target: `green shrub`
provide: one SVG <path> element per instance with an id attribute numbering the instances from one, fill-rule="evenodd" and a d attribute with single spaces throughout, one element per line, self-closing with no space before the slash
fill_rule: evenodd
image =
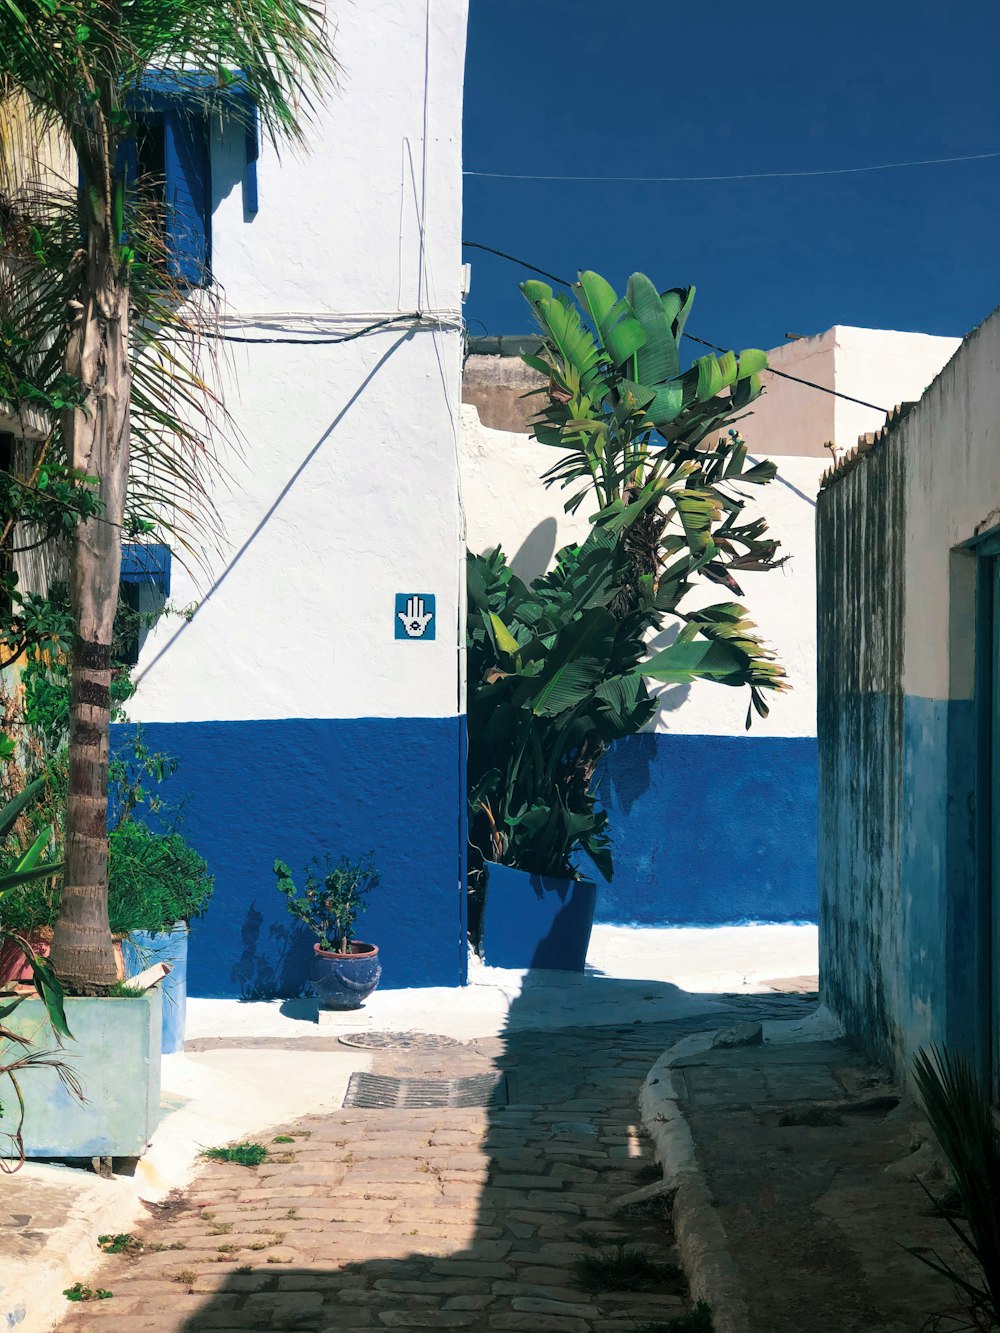
<path id="1" fill-rule="evenodd" d="M 157 834 L 138 821 L 128 820 L 111 833 L 109 843 L 109 918 L 113 933 L 124 935 L 138 930 L 156 932 L 167 930 L 181 921 L 189 921 L 203 914 L 214 887 L 214 881 L 203 858 L 177 833 Z"/>
<path id="2" fill-rule="evenodd" d="M 306 869 L 304 888 L 300 895 L 293 881 L 289 867 L 278 859 L 274 863 L 278 889 L 285 897 L 289 912 L 303 922 L 316 936 L 322 950 L 347 953 L 353 938 L 354 924 L 359 913 L 365 909 L 367 894 L 380 883 L 371 853 L 364 859 L 353 863 L 345 855 L 334 865 L 328 857 L 324 868 L 317 860 Z"/>

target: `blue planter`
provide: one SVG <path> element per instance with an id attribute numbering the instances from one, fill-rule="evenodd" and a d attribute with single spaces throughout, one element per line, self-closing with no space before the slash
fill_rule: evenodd
<path id="1" fill-rule="evenodd" d="M 157 934 L 141 931 L 134 931 L 123 943 L 127 976 L 133 975 L 158 962 L 170 964 L 171 971 L 160 985 L 163 995 L 162 1018 L 162 1054 L 174 1053 L 183 1050 L 186 1014 L 188 943 L 189 933 L 187 924 L 181 923 L 168 932 Z"/>
<path id="2" fill-rule="evenodd" d="M 481 945 L 484 962 L 492 966 L 520 969 L 538 968 L 584 972 L 596 901 L 596 884 L 589 880 L 567 880 L 544 876 L 488 862 L 485 866 L 486 886 Z"/>
<path id="3" fill-rule="evenodd" d="M 311 982 L 323 1008 L 345 1010 L 360 1008 L 363 1002 L 377 987 L 382 971 L 377 947 L 355 941 L 351 953 L 325 952 L 315 945 L 310 974 Z"/>

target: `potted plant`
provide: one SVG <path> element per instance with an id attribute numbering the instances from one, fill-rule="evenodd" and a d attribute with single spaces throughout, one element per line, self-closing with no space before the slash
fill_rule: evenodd
<path id="1" fill-rule="evenodd" d="M 356 918 L 366 907 L 367 896 L 380 882 L 370 855 L 354 863 L 345 855 L 335 865 L 328 857 L 323 865 L 315 860 L 305 871 L 304 890 L 299 894 L 286 864 L 278 859 L 274 864 L 278 890 L 285 896 L 288 911 L 316 935 L 310 977 L 323 1008 L 348 1010 L 358 1008 L 378 985 L 382 970 L 377 946 L 356 940 L 353 934 Z"/>
<path id="2" fill-rule="evenodd" d="M 545 336 L 541 352 L 523 359 L 549 379 L 532 432 L 538 442 L 561 450 L 543 481 L 576 488 L 566 510 L 591 502 L 593 529 L 585 543 L 560 550 L 553 571 L 527 585 L 512 574 L 501 551 L 470 557 L 468 568 L 468 776 L 471 872 L 484 880 L 480 944 L 486 962 L 504 966 L 584 969 L 597 887 L 581 875 L 576 859 L 586 853 L 606 880 L 613 874 L 606 812 L 597 805 L 596 773 L 605 748 L 648 724 L 656 709 L 645 679 L 680 685 L 702 678 L 749 688 L 751 710 L 766 716 L 765 692 L 786 688 L 783 671 L 757 637 L 743 605 L 728 602 L 688 609 L 680 605 L 694 584 L 703 579 L 741 594 L 733 570 L 767 570 L 781 563 L 762 519 L 744 520 L 742 485 L 772 481 L 775 464 L 748 462 L 746 446 L 735 430 L 711 443 L 760 393 L 764 352 L 706 354 L 682 372 L 679 345 L 695 289 L 660 292 L 646 276 L 634 273 L 621 300 L 601 276 L 584 271 L 572 290 L 576 301 L 535 280 L 521 285 Z M 649 639 L 674 624 L 678 633 L 669 647 L 649 655 Z"/>
<path id="3" fill-rule="evenodd" d="M 118 978 L 138 973 L 154 962 L 165 961 L 171 969 L 162 985 L 162 1052 L 169 1053 L 182 1049 L 186 1007 L 186 981 L 189 922 L 205 913 L 215 884 L 205 861 L 176 830 L 160 833 L 135 817 L 136 810 L 144 804 L 154 818 L 163 819 L 168 810 L 158 792 L 159 786 L 174 770 L 174 760 L 148 750 L 138 728 L 132 741 L 111 761 L 113 825 L 109 832 L 109 921 L 114 938 Z M 12 865 L 40 828 L 46 828 L 60 851 L 67 775 L 67 752 L 64 748 L 47 766 L 44 776 L 28 786 L 18 808 L 24 831 L 9 832 L 9 846 L 0 853 L 0 866 Z M 27 883 L 6 897 L 0 911 L 0 924 L 27 940 L 36 954 L 47 957 L 60 905 L 62 883 L 60 864 L 52 876 Z M 32 983 L 31 961 L 12 936 L 0 946 L 0 985 Z"/>

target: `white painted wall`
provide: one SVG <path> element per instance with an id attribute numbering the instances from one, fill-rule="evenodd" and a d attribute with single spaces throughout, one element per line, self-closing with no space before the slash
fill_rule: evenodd
<path id="1" fill-rule="evenodd" d="M 765 391 L 740 427 L 752 451 L 773 455 L 800 455 L 832 458 L 825 446 L 831 440 L 842 452 L 854 447 L 860 435 L 880 429 L 886 412 L 902 402 L 917 400 L 960 345 L 960 339 L 837 325 L 816 336 L 789 342 L 767 352 L 771 367 L 875 406 L 865 407 L 769 373 L 762 375 Z"/>
<path id="2" fill-rule="evenodd" d="M 459 627 L 463 602 L 463 531 L 456 450 L 461 368 L 461 120 L 467 0 L 382 0 L 377 5 L 340 5 L 332 41 L 341 65 L 340 86 L 308 132 L 308 154 L 261 148 L 257 217 L 243 218 L 243 134 L 219 131 L 213 147 L 213 269 L 224 295 L 224 329 L 247 337 L 349 333 L 383 315 L 419 310 L 439 312 L 435 325 L 391 327 L 334 347 L 227 344 L 224 370 L 227 404 L 245 440 L 241 456 L 226 456 L 230 479 L 215 495 L 229 544 L 205 574 L 174 568 L 171 604 L 199 607 L 190 623 L 167 617 L 147 639 L 136 675 L 141 683 L 129 714 L 148 721 L 453 715 L 459 707 Z M 435 642 L 395 641 L 395 592 L 434 593 L 438 599 Z"/>
<path id="3" fill-rule="evenodd" d="M 775 700 L 771 718 L 754 726 L 771 735 L 815 735 L 815 597 L 814 506 L 819 480 L 831 458 L 777 457 L 780 478 L 764 489 L 746 488 L 760 498 L 753 512 L 764 512 L 789 561 L 778 571 L 745 574 L 741 580 L 746 602 L 764 637 L 775 647 L 795 688 Z M 462 407 L 462 484 L 468 518 L 468 548 L 481 553 L 501 544 L 521 576 L 531 579 L 550 565 L 553 550 L 587 536 L 589 508 L 567 516 L 561 506 L 569 492 L 545 488 L 538 477 L 559 455 L 528 436 L 484 428 L 474 407 Z M 694 734 L 742 734 L 748 701 L 747 692 L 699 681 L 691 686 L 662 687 L 660 709 L 649 729 Z M 692 592 L 687 605 L 694 607 L 732 599 L 724 588 L 710 584 Z M 664 646 L 673 636 L 672 631 L 663 637 Z"/>
<path id="4" fill-rule="evenodd" d="M 899 426 L 906 458 L 906 584 L 903 689 L 906 694 L 930 699 L 971 698 L 973 694 L 974 610 L 974 560 L 962 552 L 967 542 L 1000 529 L 1000 308 L 966 338 L 961 350 L 935 381 L 920 403 Z"/>

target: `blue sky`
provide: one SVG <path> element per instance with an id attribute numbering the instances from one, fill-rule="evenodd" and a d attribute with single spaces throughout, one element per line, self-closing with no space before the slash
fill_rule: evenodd
<path id="1" fill-rule="evenodd" d="M 648 0 L 616 5 L 589 0 L 471 0 L 465 99 L 464 165 L 467 170 L 560 175 L 701 175 L 826 169 L 1000 151 L 1000 6 L 987 0 L 876 0 L 755 6 L 723 0 L 700 4 Z M 463 237 L 513 253 L 562 276 L 593 267 L 620 289 L 631 270 L 647 271 L 661 288 L 695 282 L 699 292 L 688 328 L 695 334 L 732 346 L 775 346 L 787 331 L 814 334 L 836 323 L 961 335 L 1000 304 L 1000 160 L 991 160 L 819 178 L 680 184 L 569 183 L 465 178 Z M 474 273 L 466 314 L 472 334 L 526 332 L 532 321 L 516 285 L 526 274 L 503 260 L 468 250 Z"/>

